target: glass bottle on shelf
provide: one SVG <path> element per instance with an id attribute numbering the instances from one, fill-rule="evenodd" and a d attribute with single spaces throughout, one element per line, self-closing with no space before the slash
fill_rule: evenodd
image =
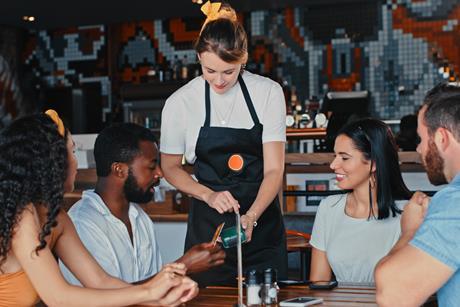
<path id="1" fill-rule="evenodd" d="M 291 93 L 290 89 L 286 80 L 282 80 L 284 81 L 280 82 L 282 86 L 282 88 L 284 95 L 287 106 L 289 106 L 290 105 Z"/>
<path id="2" fill-rule="evenodd" d="M 164 71 L 162 67 L 158 63 L 156 64 L 155 65 L 157 73 L 155 74 L 157 74 L 157 78 L 159 82 L 164 82 Z"/>
<path id="3" fill-rule="evenodd" d="M 301 117 L 302 111 L 302 107 L 297 98 L 295 85 L 294 87 L 293 85 L 291 88 L 291 94 L 290 101 L 291 99 L 291 104 L 293 111 L 295 122 L 295 127 L 298 128 L 299 128 L 299 124 Z"/>
<path id="4" fill-rule="evenodd" d="M 176 55 L 175 54 L 174 59 L 172 66 L 172 80 L 179 80 L 181 79 L 181 75 L 182 67 L 183 66 L 182 62 L 178 57 L 178 55 Z"/>
<path id="5" fill-rule="evenodd" d="M 157 72 L 154 66 L 151 66 L 147 72 L 147 76 L 148 82 L 155 82 L 157 78 Z"/>
<path id="6" fill-rule="evenodd" d="M 147 115 L 145 118 L 145 125 L 144 123 L 145 128 L 150 128 L 151 124 L 150 126 L 150 119 Z"/>
<path id="7" fill-rule="evenodd" d="M 182 64 L 180 76 L 181 76 L 181 80 L 187 80 L 189 79 L 188 64 L 189 64 L 188 62 L 187 55 L 184 55 L 184 59 Z"/>
<path id="8" fill-rule="evenodd" d="M 201 75 L 201 66 L 199 62 L 196 62 L 192 64 L 191 63 L 189 71 L 190 69 L 191 78 L 193 78 L 197 77 Z"/>
<path id="9" fill-rule="evenodd" d="M 295 116 L 296 112 L 295 109 L 291 103 L 289 102 L 286 107 L 286 118 L 285 123 L 287 128 L 295 128 Z"/>
<path id="10" fill-rule="evenodd" d="M 168 82 L 172 80 L 172 70 L 170 66 L 166 60 L 162 65 L 163 73 L 163 80 L 164 82 Z"/>

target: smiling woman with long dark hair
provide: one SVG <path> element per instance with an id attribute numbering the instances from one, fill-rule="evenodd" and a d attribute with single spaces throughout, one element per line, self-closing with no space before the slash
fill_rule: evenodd
<path id="1" fill-rule="evenodd" d="M 313 247 L 310 280 L 330 280 L 333 272 L 339 282 L 374 282 L 373 273 L 375 265 L 389 251 L 399 238 L 401 232 L 400 223 L 401 209 L 395 201 L 409 199 L 411 195 L 402 178 L 399 165 L 397 149 L 393 135 L 389 127 L 384 123 L 375 119 L 362 119 L 347 125 L 340 130 L 336 139 L 334 149 L 335 157 L 330 166 L 335 173 L 338 187 L 349 192 L 345 194 L 330 196 L 321 202 L 316 216 L 310 243 Z"/>

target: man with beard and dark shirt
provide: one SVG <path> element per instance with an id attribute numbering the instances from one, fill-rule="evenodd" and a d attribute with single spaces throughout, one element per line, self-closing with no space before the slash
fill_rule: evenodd
<path id="1" fill-rule="evenodd" d="M 96 140 L 94 151 L 98 181 L 94 190 L 87 190 L 83 192 L 82 199 L 72 206 L 68 213 L 73 222 L 83 244 L 106 272 L 111 275 L 131 283 L 141 282 L 151 277 L 161 269 L 162 261 L 155 237 L 154 225 L 148 216 L 138 204 L 151 201 L 154 193 L 154 186 L 158 184 L 162 174 L 158 161 L 158 149 L 154 135 L 150 130 L 136 124 L 127 123 L 114 125 L 101 131 Z M 219 247 L 209 243 L 204 243 L 195 246 L 177 261 L 185 264 L 188 274 L 206 270 L 224 262 L 225 254 Z M 60 261 L 60 267 L 64 276 L 70 283 L 80 285 L 78 280 Z"/>
<path id="2" fill-rule="evenodd" d="M 430 182 L 435 185 L 450 183 L 435 194 L 431 200 L 424 193 L 416 192 L 404 209 L 401 221 L 402 236 L 390 253 L 380 261 L 375 271 L 375 276 L 377 291 L 377 303 L 381 306 L 420 306 L 436 291 L 439 306 L 459 306 L 460 302 L 460 141 L 460 83 L 441 83 L 428 92 L 418 116 L 418 125 L 417 132 L 422 140 L 416 150 L 420 154 Z"/>

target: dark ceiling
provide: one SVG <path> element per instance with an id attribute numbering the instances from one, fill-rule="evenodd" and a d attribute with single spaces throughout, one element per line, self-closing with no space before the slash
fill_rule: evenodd
<path id="1" fill-rule="evenodd" d="M 195 4 L 190 0 L 134 0 L 126 1 L 115 0 L 111 1 L 107 0 L 83 0 L 71 1 L 43 0 L 39 1 L 23 0 L 13 0 L 2 4 L 0 16 L 0 24 L 32 29 L 49 29 L 75 26 L 101 24 L 110 24 L 119 22 L 149 20 L 175 17 L 196 16 L 200 15 L 199 5 Z M 320 4 L 342 1 L 346 0 L 303 0 L 229 0 L 228 2 L 238 11 L 249 11 L 261 9 L 275 9 L 287 6 L 296 6 L 314 3 Z M 36 17 L 36 22 L 26 22 L 21 18 L 26 15 Z"/>

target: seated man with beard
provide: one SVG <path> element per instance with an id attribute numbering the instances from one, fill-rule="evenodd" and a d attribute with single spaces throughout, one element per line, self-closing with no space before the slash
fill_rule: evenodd
<path id="1" fill-rule="evenodd" d="M 162 266 L 162 261 L 155 237 L 154 226 L 149 217 L 137 203 L 147 203 L 152 199 L 155 185 L 159 183 L 162 173 L 158 163 L 158 149 L 155 138 L 151 131 L 139 125 L 127 123 L 114 125 L 101 131 L 96 140 L 94 151 L 98 181 L 94 190 L 83 191 L 82 199 L 72 206 L 68 213 L 74 224 L 82 242 L 88 250 L 108 274 L 131 283 L 141 282 L 148 279 L 158 272 Z M 185 264 L 189 273 L 195 273 L 223 263 L 225 254 L 220 248 L 209 243 L 204 243 L 195 246 L 177 261 Z M 65 278 L 72 284 L 81 284 L 60 261 L 60 268 Z"/>
<path id="2" fill-rule="evenodd" d="M 416 192 L 409 203 L 405 207 L 401 219 L 401 235 L 399 240 L 387 256 L 382 259 L 376 268 L 375 275 L 377 293 L 376 298 L 379 306 L 421 306 L 433 293 L 437 292 L 438 306 L 459 306 L 460 298 L 460 142 L 460 82 L 441 83 L 428 92 L 418 116 L 418 131 L 421 141 L 417 148 L 431 183 L 437 185 L 449 183 L 430 199 L 420 192 Z"/>

